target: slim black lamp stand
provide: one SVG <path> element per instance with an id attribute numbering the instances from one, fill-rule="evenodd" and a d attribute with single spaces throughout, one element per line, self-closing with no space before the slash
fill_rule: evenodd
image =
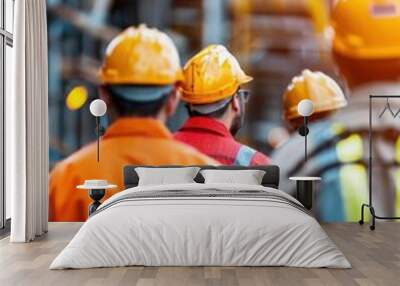
<path id="1" fill-rule="evenodd" d="M 107 110 L 107 106 L 105 102 L 104 101 L 100 99 L 96 99 L 91 102 L 90 107 L 90 111 L 93 116 L 95 116 L 96 120 L 96 127 L 97 147 L 97 162 L 99 162 L 100 156 L 100 136 L 102 136 L 103 135 L 105 130 L 104 129 L 100 127 L 100 117 L 104 115 L 105 114 Z"/>
<path id="2" fill-rule="evenodd" d="M 99 145 L 100 139 L 100 131 L 99 122 L 99 118 L 100 117 L 96 116 L 96 127 L 97 143 L 97 162 L 99 162 L 100 152 L 100 143 Z"/>
<path id="3" fill-rule="evenodd" d="M 309 132 L 308 127 L 308 117 L 306 116 L 304 117 L 304 121 L 305 135 L 304 133 L 305 141 L 305 161 L 306 163 L 308 159 L 307 144 L 307 136 Z"/>
<path id="4" fill-rule="evenodd" d="M 371 214 L 372 220 L 370 227 L 371 230 L 375 230 L 375 219 L 391 220 L 395 220 L 400 219 L 400 217 L 388 217 L 380 216 L 376 215 L 375 210 L 373 206 L 372 193 L 372 168 L 373 164 L 372 149 L 373 142 L 372 133 L 372 103 L 373 99 L 383 99 L 396 98 L 400 98 L 400 95 L 369 95 L 369 164 L 368 168 L 369 180 L 369 200 L 368 204 L 363 203 L 361 207 L 361 218 L 358 223 L 363 226 L 364 220 L 364 209 L 365 207 L 369 208 Z"/>
<path id="5" fill-rule="evenodd" d="M 307 136 L 309 132 L 308 125 L 308 116 L 304 116 L 304 125 L 301 126 L 298 131 L 299 133 L 299 135 L 303 136 L 305 140 L 304 148 L 304 157 L 306 163 L 308 159 L 307 144 Z"/>
<path id="6" fill-rule="evenodd" d="M 306 163 L 308 159 L 307 144 L 307 136 L 309 132 L 308 125 L 308 120 L 309 116 L 311 116 L 314 110 L 314 106 L 312 101 L 309 99 L 303 99 L 298 103 L 297 108 L 298 114 L 304 118 L 304 124 L 300 127 L 298 131 L 301 136 L 305 137 L 305 152 L 304 157 Z"/>

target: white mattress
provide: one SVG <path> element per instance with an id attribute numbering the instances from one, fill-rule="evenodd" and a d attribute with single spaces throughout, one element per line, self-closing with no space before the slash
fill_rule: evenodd
<path id="1" fill-rule="evenodd" d="M 135 265 L 158 266 L 278 266 L 351 268 L 350 264 L 313 217 L 302 210 L 297 201 L 282 191 L 260 186 L 223 184 L 182 184 L 178 185 L 150 186 L 131 188 L 115 195 L 102 204 L 98 212 L 86 222 L 72 240 L 51 264 L 50 269 L 107 267 Z M 201 197 L 189 196 L 157 197 L 126 199 L 143 191 L 163 192 L 170 190 L 177 190 L 194 192 L 251 190 L 265 192 L 271 199 L 237 196 L 233 195 L 225 197 Z"/>

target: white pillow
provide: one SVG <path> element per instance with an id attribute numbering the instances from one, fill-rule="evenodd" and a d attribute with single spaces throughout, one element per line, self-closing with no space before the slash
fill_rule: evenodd
<path id="1" fill-rule="evenodd" d="M 137 173 L 139 178 L 138 186 L 155 185 L 174 184 L 195 183 L 194 179 L 201 168 L 197 167 L 190 167 L 174 168 L 175 167 L 168 168 L 154 168 L 138 167 L 134 169 Z"/>
<path id="2" fill-rule="evenodd" d="M 209 169 L 199 171 L 204 178 L 205 183 L 227 183 L 242 184 L 257 185 L 261 185 L 264 176 L 266 172 L 261 170 L 227 170 Z"/>

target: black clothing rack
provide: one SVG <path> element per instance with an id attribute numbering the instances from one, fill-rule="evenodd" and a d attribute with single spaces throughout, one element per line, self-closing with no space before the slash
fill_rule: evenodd
<path id="1" fill-rule="evenodd" d="M 388 217 L 376 215 L 375 210 L 373 206 L 372 193 L 372 159 L 373 161 L 372 154 L 372 145 L 373 141 L 372 134 L 372 103 L 373 99 L 384 99 L 388 100 L 390 98 L 400 98 L 400 95 L 369 95 L 369 160 L 368 164 L 369 186 L 369 200 L 368 204 L 363 203 L 361 207 L 361 219 L 358 221 L 361 226 L 364 222 L 364 209 L 365 207 L 369 208 L 371 214 L 372 220 L 370 227 L 371 231 L 375 229 L 375 220 L 378 219 L 389 220 L 393 220 L 400 219 L 400 217 Z"/>

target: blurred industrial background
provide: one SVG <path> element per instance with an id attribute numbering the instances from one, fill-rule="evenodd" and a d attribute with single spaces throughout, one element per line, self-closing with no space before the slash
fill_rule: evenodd
<path id="1" fill-rule="evenodd" d="M 287 177 L 300 174 L 323 177 L 317 199 L 316 217 L 325 221 L 354 221 L 359 219 L 361 203 L 366 202 L 368 195 L 368 94 L 400 94 L 400 40 L 398 33 L 400 26 L 400 0 L 379 1 L 369 0 L 340 1 L 316 0 L 104 0 L 49 0 L 48 5 L 50 148 L 50 166 L 66 157 L 85 144 L 95 139 L 95 120 L 89 113 L 89 102 L 97 97 L 97 72 L 107 43 L 126 27 L 143 23 L 166 32 L 172 37 L 179 50 L 182 64 L 206 45 L 214 43 L 225 45 L 236 57 L 246 72 L 255 79 L 250 83 L 251 97 L 247 106 L 245 123 L 238 135 L 238 140 L 267 154 L 281 169 L 281 189 L 293 194 L 296 186 Z M 389 109 L 393 116 L 382 117 L 383 101 L 373 109 L 380 121 L 374 131 L 377 144 L 374 157 L 378 166 L 373 170 L 376 180 L 372 181 L 378 212 L 387 215 L 400 214 L 400 129 L 395 123 L 397 113 Z M 317 81 L 311 92 L 319 109 L 312 121 L 321 116 L 310 128 L 310 161 L 304 161 L 303 141 L 284 119 L 283 94 L 293 78 L 305 69 L 323 72 L 337 82 L 349 100 L 349 106 L 329 118 L 321 105 L 330 104 L 329 111 L 342 108 L 346 103 L 340 88 L 334 88 L 323 79 L 309 78 Z M 173 132 L 179 128 L 187 116 L 183 104 L 167 125 Z M 337 29 L 336 37 L 332 47 L 333 28 Z M 325 95 L 329 102 L 321 100 Z M 391 100 L 399 106 L 400 101 Z"/>
<path id="2" fill-rule="evenodd" d="M 95 138 L 94 128 L 95 122 L 88 109 L 89 101 L 97 97 L 97 73 L 106 44 L 124 28 L 141 23 L 166 31 L 174 40 L 180 52 L 182 64 L 192 55 L 208 44 L 219 43 L 226 45 L 237 58 L 246 71 L 255 78 L 249 87 L 252 92 L 251 99 L 248 106 L 246 122 L 239 135 L 239 140 L 268 154 L 288 137 L 282 115 L 282 94 L 293 76 L 299 74 L 304 68 L 323 71 L 334 78 L 338 79 L 331 59 L 330 46 L 329 12 L 333 1 L 285 0 L 138 0 L 131 1 L 121 0 L 49 0 L 48 5 L 49 68 L 50 156 L 50 165 L 67 156 Z M 185 118 L 185 109 L 181 107 L 178 113 L 168 124 L 172 130 L 176 130 Z"/>

